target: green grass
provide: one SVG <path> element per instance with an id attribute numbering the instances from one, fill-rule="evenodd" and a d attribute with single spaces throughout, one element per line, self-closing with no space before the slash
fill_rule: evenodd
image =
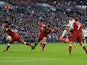
<path id="1" fill-rule="evenodd" d="M 81 45 L 77 44 L 77 48 L 75 50 L 73 47 L 72 51 L 72 55 L 71 56 L 67 56 L 68 48 L 68 44 L 56 43 L 57 44 L 52 43 L 51 44 L 47 44 L 46 48 L 44 52 L 42 51 L 41 50 L 39 45 L 37 46 L 35 50 L 30 50 L 30 47 L 20 44 L 12 44 L 10 50 L 9 48 L 9 52 L 2 52 L 2 50 L 7 46 L 4 44 L 0 44 L 0 65 L 87 65 L 87 55 L 80 46 Z"/>

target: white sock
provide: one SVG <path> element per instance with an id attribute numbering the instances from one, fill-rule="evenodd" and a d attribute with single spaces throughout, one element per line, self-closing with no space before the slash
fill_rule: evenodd
<path id="1" fill-rule="evenodd" d="M 67 31 L 68 30 L 64 30 L 62 34 L 62 37 L 64 37 Z"/>
<path id="2" fill-rule="evenodd" d="M 23 43 L 26 45 L 26 42 Z"/>

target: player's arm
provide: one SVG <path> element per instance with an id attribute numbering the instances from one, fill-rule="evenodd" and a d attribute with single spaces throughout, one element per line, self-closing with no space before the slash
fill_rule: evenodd
<path id="1" fill-rule="evenodd" d="M 67 31 L 66 34 L 67 35 L 73 28 L 73 26 L 70 26 Z"/>
<path id="2" fill-rule="evenodd" d="M 58 29 L 51 29 L 52 34 L 53 33 L 57 33 L 58 31 Z"/>

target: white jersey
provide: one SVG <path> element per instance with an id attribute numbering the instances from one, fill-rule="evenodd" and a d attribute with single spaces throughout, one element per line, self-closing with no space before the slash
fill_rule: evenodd
<path id="1" fill-rule="evenodd" d="M 86 37 L 87 37 L 87 28 L 83 30 L 85 38 Z"/>
<path id="2" fill-rule="evenodd" d="M 73 20 L 69 20 L 69 23 L 65 26 L 72 26 L 75 21 L 74 18 Z"/>

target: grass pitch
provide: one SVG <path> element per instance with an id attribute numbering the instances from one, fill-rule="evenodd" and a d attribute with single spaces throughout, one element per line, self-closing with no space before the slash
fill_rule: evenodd
<path id="1" fill-rule="evenodd" d="M 31 50 L 31 48 L 27 46 L 20 44 L 12 44 L 9 50 L 9 52 L 2 52 L 2 51 L 6 46 L 6 44 L 0 44 L 0 65 L 87 65 L 87 55 L 80 46 L 81 45 L 77 44 L 77 48 L 75 50 L 73 47 L 72 51 L 72 55 L 71 56 L 67 56 L 68 48 L 68 44 L 58 43 L 51 43 L 47 44 L 44 52 L 42 51 L 41 50 L 40 45 L 37 46 L 35 50 Z"/>

